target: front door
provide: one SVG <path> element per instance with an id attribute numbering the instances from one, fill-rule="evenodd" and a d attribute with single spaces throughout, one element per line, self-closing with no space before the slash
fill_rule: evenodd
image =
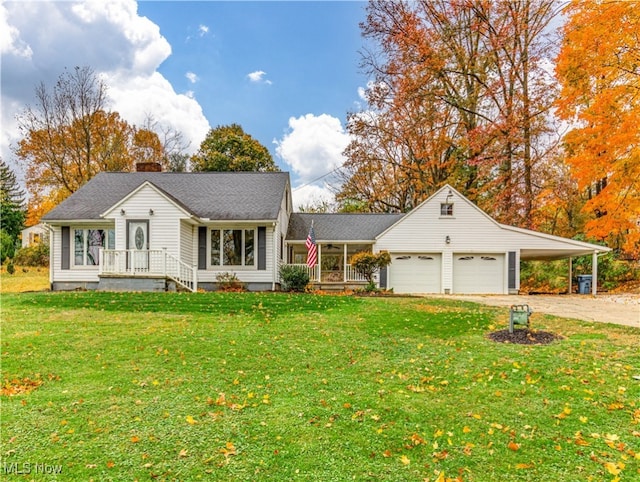
<path id="1" fill-rule="evenodd" d="M 146 272 L 149 268 L 149 256 L 148 221 L 128 221 L 128 238 L 129 262 L 129 268 L 135 272 Z"/>

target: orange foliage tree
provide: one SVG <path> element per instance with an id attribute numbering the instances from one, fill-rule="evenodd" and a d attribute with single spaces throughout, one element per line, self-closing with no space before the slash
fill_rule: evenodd
<path id="1" fill-rule="evenodd" d="M 566 161 L 581 190 L 587 199 L 583 210 L 589 217 L 585 229 L 588 236 L 601 240 L 607 240 L 610 245 L 620 248 L 635 256 L 640 256 L 640 131 L 640 8 L 639 2 L 580 0 L 571 3 L 567 8 L 568 21 L 564 28 L 564 37 L 556 68 L 557 75 L 562 87 L 557 105 L 559 114 L 574 127 L 565 135 Z"/>
<path id="2" fill-rule="evenodd" d="M 375 79 L 368 92 L 368 111 L 349 115 L 348 129 L 355 138 L 347 150 L 346 177 L 341 198 L 366 200 L 372 209 L 405 211 L 413 207 L 446 182 L 454 185 L 502 221 L 530 226 L 538 187 L 543 183 L 544 173 L 540 167 L 551 146 L 548 125 L 553 98 L 553 87 L 543 68 L 546 28 L 556 13 L 553 0 L 520 0 L 516 2 L 491 2 L 483 0 L 425 0 L 414 2 L 392 2 L 377 0 L 369 3 L 367 20 L 362 24 L 363 34 L 377 46 L 363 57 L 363 66 Z"/>
<path id="3" fill-rule="evenodd" d="M 29 222 L 37 222 L 39 218 L 101 171 L 130 171 L 137 161 L 161 161 L 165 158 L 163 148 L 157 134 L 147 129 L 138 129 L 130 125 L 116 112 L 107 111 L 106 86 L 89 67 L 77 68 L 62 74 L 51 92 L 42 82 L 36 89 L 36 107 L 28 107 L 19 119 L 23 135 L 16 149 L 17 161 L 26 164 L 26 184 L 31 196 L 29 210 Z"/>

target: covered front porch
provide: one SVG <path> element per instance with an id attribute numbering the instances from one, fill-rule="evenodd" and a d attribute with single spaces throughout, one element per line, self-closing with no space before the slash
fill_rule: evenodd
<path id="1" fill-rule="evenodd" d="M 351 256 L 359 252 L 366 251 L 371 252 L 372 244 L 328 243 L 321 243 L 317 244 L 318 252 L 318 263 L 313 267 L 308 267 L 306 263 L 307 259 L 307 250 L 305 244 L 289 244 L 288 255 L 288 264 L 302 267 L 308 271 L 311 283 L 317 287 L 344 287 L 342 288 L 364 286 L 367 280 L 350 265 Z"/>

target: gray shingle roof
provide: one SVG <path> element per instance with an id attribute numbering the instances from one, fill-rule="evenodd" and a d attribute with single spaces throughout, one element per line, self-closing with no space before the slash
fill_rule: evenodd
<path id="1" fill-rule="evenodd" d="M 290 219 L 287 236 L 288 241 L 305 240 L 309 232 L 310 227 L 313 219 L 315 238 L 320 241 L 340 241 L 373 240 L 386 229 L 401 219 L 405 214 L 360 213 L 317 214 L 313 213 L 293 213 Z"/>
<path id="2" fill-rule="evenodd" d="M 103 172 L 97 175 L 71 196 L 43 217 L 43 221 L 66 221 L 82 219 L 87 220 L 99 219 L 102 214 L 145 182 L 149 181 L 188 212 L 202 218 L 217 220 L 269 220 L 277 218 L 286 187 L 289 181 L 289 175 L 285 172 L 270 172 L 266 173 L 244 172 L 163 173 L 151 172 L 127 173 Z"/>

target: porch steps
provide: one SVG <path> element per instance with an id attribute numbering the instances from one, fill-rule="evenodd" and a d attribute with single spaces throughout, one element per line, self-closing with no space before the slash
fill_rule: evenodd
<path id="1" fill-rule="evenodd" d="M 364 288 L 366 285 L 366 283 L 352 282 L 321 282 L 323 283 L 314 282 L 312 284 L 313 288 L 321 291 L 334 293 L 343 292 L 349 290 L 355 290 Z"/>

